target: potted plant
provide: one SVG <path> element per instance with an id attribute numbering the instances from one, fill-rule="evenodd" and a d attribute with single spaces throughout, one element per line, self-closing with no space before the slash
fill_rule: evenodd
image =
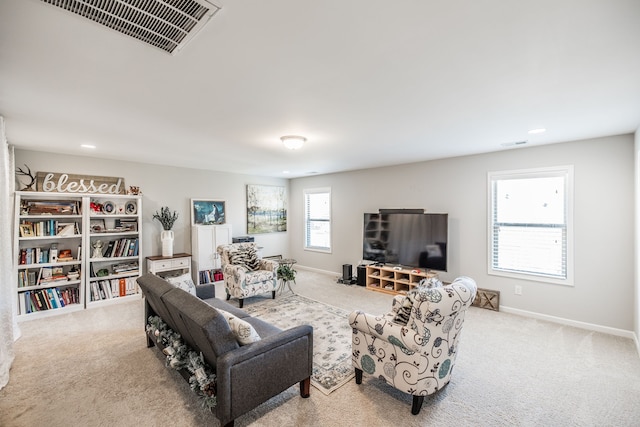
<path id="1" fill-rule="evenodd" d="M 277 278 L 286 282 L 291 281 L 295 283 L 295 279 L 296 271 L 289 265 L 284 264 L 286 265 L 280 265 L 277 270 Z"/>
<path id="2" fill-rule="evenodd" d="M 168 206 L 161 207 L 160 212 L 156 211 L 152 218 L 157 220 L 162 224 L 163 230 L 161 233 L 162 249 L 162 256 L 167 257 L 173 256 L 173 245 L 174 235 L 172 228 L 179 216 L 176 211 L 171 211 Z"/>

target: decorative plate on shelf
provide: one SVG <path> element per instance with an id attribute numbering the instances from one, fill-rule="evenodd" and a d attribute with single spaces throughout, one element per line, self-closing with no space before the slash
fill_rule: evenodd
<path id="1" fill-rule="evenodd" d="M 103 203 L 102 208 L 102 212 L 106 214 L 114 214 L 116 211 L 116 207 L 114 203 L 110 201 L 107 201 Z"/>
<path id="2" fill-rule="evenodd" d="M 134 201 L 129 201 L 125 203 L 125 213 L 131 215 L 135 215 L 137 212 L 137 203 Z"/>

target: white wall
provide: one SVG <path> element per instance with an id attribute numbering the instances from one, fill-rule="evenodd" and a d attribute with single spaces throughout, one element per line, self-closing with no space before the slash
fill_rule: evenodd
<path id="1" fill-rule="evenodd" d="M 634 140 L 632 134 L 589 140 L 526 148 L 390 167 L 294 179 L 290 183 L 289 227 L 291 255 L 303 265 L 340 274 L 342 264 L 358 264 L 362 255 L 363 212 L 375 212 L 380 208 L 424 208 L 428 211 L 449 213 L 450 223 L 449 252 L 449 272 L 441 277 L 450 280 L 461 274 L 475 278 L 479 287 L 501 291 L 501 306 L 628 331 L 634 329 L 634 180 Z M 575 286 L 571 287 L 487 275 L 487 172 L 495 171 L 554 166 L 574 164 L 575 214 Z M 333 250 L 331 255 L 303 250 L 303 188 L 332 187 Z M 514 285 L 522 286 L 522 296 L 514 295 Z"/>
<path id="2" fill-rule="evenodd" d="M 640 261 L 638 257 L 640 256 L 640 126 L 635 133 L 635 210 L 635 282 L 635 287 L 634 310 L 635 315 L 634 322 L 634 329 L 636 346 L 640 354 Z"/>
<path id="3" fill-rule="evenodd" d="M 190 226 L 190 208 L 191 198 L 226 200 L 226 222 L 232 225 L 233 236 L 246 235 L 246 184 L 255 184 L 288 186 L 288 180 L 229 173 L 154 165 L 135 162 L 126 162 L 88 157 L 62 155 L 35 151 L 16 150 L 16 167 L 27 164 L 33 172 L 54 172 L 91 175 L 124 177 L 126 186 L 139 186 L 143 194 L 143 231 L 142 236 L 143 256 L 159 255 L 162 251 L 159 237 L 162 227 L 158 221 L 152 219 L 152 215 L 164 205 L 179 213 L 179 217 L 173 229 L 175 234 L 174 253 L 191 252 Z M 255 234 L 256 243 L 264 248 L 263 255 L 287 255 L 288 245 L 287 233 Z"/>

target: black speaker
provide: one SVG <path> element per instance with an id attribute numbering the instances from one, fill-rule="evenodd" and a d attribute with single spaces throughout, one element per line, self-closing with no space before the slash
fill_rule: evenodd
<path id="1" fill-rule="evenodd" d="M 366 266 L 360 265 L 358 266 L 357 267 L 357 285 L 361 286 L 365 286 L 366 284 Z"/>
<path id="2" fill-rule="evenodd" d="M 352 276 L 352 265 L 350 264 L 345 264 L 342 266 L 343 270 L 343 275 L 342 279 L 345 281 L 351 280 Z"/>

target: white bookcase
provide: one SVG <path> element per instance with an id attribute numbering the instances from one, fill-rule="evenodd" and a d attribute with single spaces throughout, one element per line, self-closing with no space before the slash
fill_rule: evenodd
<path id="1" fill-rule="evenodd" d="M 142 262 L 140 243 L 142 205 L 140 196 L 72 194 L 71 193 L 15 192 L 15 214 L 14 249 L 17 278 L 16 302 L 18 309 L 18 320 L 24 320 L 56 315 L 100 305 L 141 297 L 135 280 L 140 274 Z M 122 246 L 116 256 L 94 257 L 92 246 L 98 239 L 107 244 L 101 250 L 105 253 L 110 241 L 118 241 Z M 120 279 L 124 279 L 124 291 L 121 297 Z M 107 275 L 96 278 L 98 269 Z M 125 263 L 129 263 L 129 268 L 122 272 Z M 105 289 L 107 280 L 111 288 Z"/>
<path id="2" fill-rule="evenodd" d="M 34 192 L 16 192 L 15 207 L 14 255 L 18 277 L 16 298 L 19 319 L 35 318 L 70 312 L 84 309 L 84 292 L 81 255 L 83 242 L 84 217 L 82 213 L 83 205 L 83 197 L 66 194 L 48 194 L 44 195 Z M 67 277 L 72 270 L 77 270 L 77 277 L 71 273 L 72 279 Z"/>
<path id="3" fill-rule="evenodd" d="M 136 280 L 140 275 L 142 270 L 142 252 L 140 247 L 142 227 L 141 213 L 142 209 L 141 196 L 111 195 L 92 195 L 86 209 L 88 218 L 86 229 L 87 241 L 86 252 L 86 304 L 88 308 L 106 304 L 114 303 L 133 298 L 141 298 Z"/>
<path id="4" fill-rule="evenodd" d="M 192 226 L 191 240 L 192 246 L 192 256 L 194 264 L 194 283 L 199 284 L 210 283 L 215 281 L 216 273 L 220 274 L 221 265 L 217 249 L 218 245 L 228 244 L 232 242 L 232 230 L 230 225 L 225 224 L 223 225 L 198 225 Z"/>

